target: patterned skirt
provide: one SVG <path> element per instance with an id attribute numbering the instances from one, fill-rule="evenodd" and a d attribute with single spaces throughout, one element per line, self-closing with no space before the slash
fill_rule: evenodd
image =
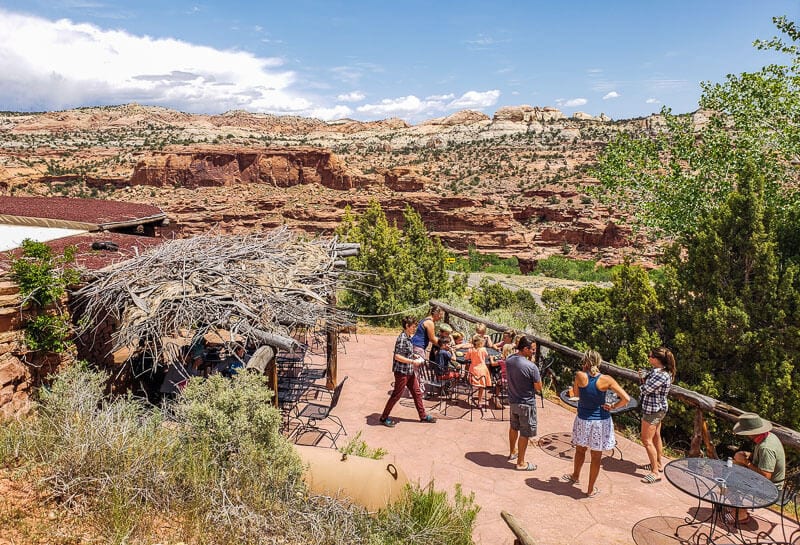
<path id="1" fill-rule="evenodd" d="M 572 441 L 573 445 L 578 446 L 587 447 L 591 450 L 598 451 L 604 451 L 613 449 L 616 443 L 612 418 L 600 420 L 583 420 L 577 417 L 574 421 L 572 435 Z"/>

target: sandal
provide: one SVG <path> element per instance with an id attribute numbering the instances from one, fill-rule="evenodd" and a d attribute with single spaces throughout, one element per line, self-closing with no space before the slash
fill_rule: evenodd
<path id="1" fill-rule="evenodd" d="M 517 466 L 516 469 L 518 471 L 533 471 L 537 469 L 537 465 L 534 464 L 528 461 L 526 466 Z"/>
<path id="2" fill-rule="evenodd" d="M 507 459 L 509 462 L 514 461 L 517 459 L 518 455 L 518 453 L 514 452 L 516 453 L 511 454 Z"/>
<path id="3" fill-rule="evenodd" d="M 578 479 L 573 479 L 572 475 L 570 474 L 563 474 L 560 478 L 560 482 L 568 483 L 576 485 L 580 483 Z"/>
<path id="4" fill-rule="evenodd" d="M 385 418 L 387 419 L 381 419 L 380 421 L 384 426 L 392 428 L 396 426 L 396 421 L 391 420 L 390 418 Z"/>
<path id="5" fill-rule="evenodd" d="M 427 423 L 436 423 L 437 419 L 431 415 L 426 415 L 425 417 L 420 420 L 420 422 Z"/>
<path id="6" fill-rule="evenodd" d="M 600 490 L 598 487 L 594 487 L 591 493 L 587 493 L 587 498 L 593 498 L 599 495 L 600 494 Z"/>
<path id="7" fill-rule="evenodd" d="M 650 473 L 641 479 L 641 482 L 649 484 L 650 484 L 662 481 L 661 477 L 653 473 Z"/>
<path id="8" fill-rule="evenodd" d="M 645 464 L 637 466 L 638 469 L 650 472 L 652 471 L 652 467 L 651 464 L 647 463 L 648 464 Z"/>

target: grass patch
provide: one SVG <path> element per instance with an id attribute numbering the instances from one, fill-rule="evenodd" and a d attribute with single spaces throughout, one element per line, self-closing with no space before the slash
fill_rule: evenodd
<path id="1" fill-rule="evenodd" d="M 409 487 L 403 500 L 374 517 L 358 506 L 309 494 L 302 480 L 302 465 L 292 445 L 280 433 L 280 413 L 269 404 L 273 393 L 266 387 L 264 378 L 245 373 L 231 380 L 217 376 L 192 380 L 176 402 L 159 409 L 127 396 L 111 400 L 104 395 L 107 377 L 80 364 L 60 373 L 50 389 L 41 391 L 38 405 L 30 418 L 0 426 L 0 462 L 24 478 L 35 482 L 41 498 L 71 516 L 78 516 L 83 530 L 97 542 L 113 544 L 157 543 L 173 537 L 188 544 L 253 545 L 269 542 L 293 544 L 469 544 L 478 506 L 458 488 L 451 499 L 445 492 Z M 383 456 L 382 449 L 370 449 L 357 435 L 347 447 L 354 455 Z M 20 515 L 10 508 L 0 514 L 0 520 L 17 521 Z"/>

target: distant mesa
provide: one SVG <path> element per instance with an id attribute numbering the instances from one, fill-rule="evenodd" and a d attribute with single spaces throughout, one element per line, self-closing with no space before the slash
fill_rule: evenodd
<path id="1" fill-rule="evenodd" d="M 513 106 L 503 107 L 496 111 L 493 118 L 494 121 L 529 122 L 546 122 L 559 120 L 565 118 L 564 114 L 558 109 L 546 107 L 535 107 L 528 105 L 522 105 L 520 106 Z"/>

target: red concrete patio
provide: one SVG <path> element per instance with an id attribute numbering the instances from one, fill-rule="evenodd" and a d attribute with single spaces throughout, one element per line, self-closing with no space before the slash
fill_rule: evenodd
<path id="1" fill-rule="evenodd" d="M 568 443 L 574 417 L 573 410 L 546 400 L 544 408 L 539 407 L 539 436 L 529 445 L 527 459 L 539 466 L 534 472 L 517 472 L 508 461 L 507 421 L 500 421 L 500 412 L 487 413 L 485 419 L 475 410 L 472 423 L 461 407 L 449 408 L 447 416 L 433 412 L 440 420 L 435 424 L 419 423 L 411 399 L 403 398 L 391 415 L 400 422 L 393 430 L 380 425 L 378 418 L 387 399 L 392 380 L 391 357 L 395 336 L 361 335 L 352 338 L 338 354 L 339 379 L 349 376 L 335 413 L 343 420 L 350 438 L 361 430 L 363 439 L 372 447 L 382 447 L 390 451 L 385 459 L 402 468 L 410 478 L 423 484 L 434 481 L 436 488 L 452 492 L 456 483 L 460 483 L 466 492 L 474 491 L 476 501 L 481 507 L 474 533 L 475 543 L 483 545 L 511 545 L 514 537 L 499 515 L 504 510 L 512 513 L 541 545 L 588 543 L 619 544 L 678 544 L 672 529 L 696 508 L 697 502 L 665 480 L 654 484 L 640 483 L 644 471 L 637 471 L 637 465 L 648 462 L 642 446 L 617 435 L 619 451 L 604 458 L 597 485 L 602 493 L 593 499 L 585 498 L 584 489 L 560 482 L 559 477 L 572 469 L 571 450 Z M 778 522 L 780 516 L 764 508 L 754 512 L 754 521 L 744 526 L 745 536 L 752 536 Z M 588 461 L 581 476 L 584 483 L 588 477 Z M 687 527 L 679 534 L 685 538 L 693 531 Z M 702 508 L 707 515 L 710 506 L 704 503 Z M 426 407 L 436 403 L 426 400 Z"/>

